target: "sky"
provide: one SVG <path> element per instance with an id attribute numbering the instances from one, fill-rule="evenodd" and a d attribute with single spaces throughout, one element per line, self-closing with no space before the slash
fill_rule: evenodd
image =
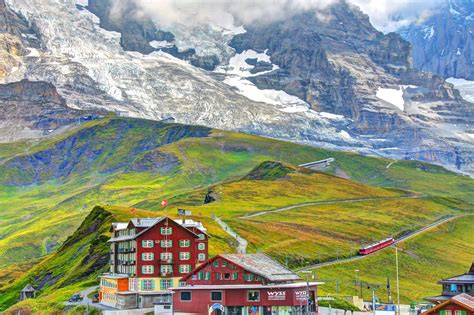
<path id="1" fill-rule="evenodd" d="M 274 21 L 308 9 L 317 10 L 322 9 L 340 0 L 130 0 L 135 2 L 142 11 L 152 16 L 159 25 L 164 26 L 175 23 L 188 24 L 210 23 L 226 27 L 239 24 L 247 24 L 259 21 Z M 444 0 L 347 0 L 360 7 L 362 11 L 369 15 L 371 22 L 380 30 L 386 32 L 395 30 L 400 27 L 413 22 L 418 22 L 429 16 Z M 119 12 L 121 4 L 128 0 L 115 0 L 117 13 Z"/>

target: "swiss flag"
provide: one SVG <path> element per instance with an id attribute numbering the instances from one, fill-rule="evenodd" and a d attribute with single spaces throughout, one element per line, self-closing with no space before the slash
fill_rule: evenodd
<path id="1" fill-rule="evenodd" d="M 164 200 L 159 204 L 164 207 L 168 206 L 168 201 L 166 200 Z"/>

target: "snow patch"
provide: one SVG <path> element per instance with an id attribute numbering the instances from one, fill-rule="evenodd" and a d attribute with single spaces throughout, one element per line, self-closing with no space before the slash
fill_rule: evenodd
<path id="1" fill-rule="evenodd" d="M 346 118 L 342 115 L 339 115 L 327 112 L 319 112 L 319 115 L 327 119 L 334 120 L 341 120 Z"/>
<path id="2" fill-rule="evenodd" d="M 451 6 L 450 5 L 449 13 L 450 11 L 451 15 L 461 15 L 461 13 L 456 10 Z"/>
<path id="3" fill-rule="evenodd" d="M 154 40 L 154 41 L 149 42 L 149 45 L 154 48 L 156 49 L 165 48 L 169 48 L 173 47 L 174 44 L 167 41 L 158 41 Z"/>
<path id="4" fill-rule="evenodd" d="M 29 50 L 28 56 L 27 54 L 26 57 L 40 57 L 40 54 L 38 50 L 34 48 L 28 48 Z"/>
<path id="5" fill-rule="evenodd" d="M 453 84 L 457 90 L 458 89 L 460 91 L 461 95 L 465 100 L 469 102 L 474 103 L 474 81 L 470 81 L 463 78 L 455 78 L 451 77 L 451 78 L 446 79 L 446 82 Z"/>
<path id="6" fill-rule="evenodd" d="M 376 93 L 376 97 L 380 99 L 393 105 L 402 111 L 404 111 L 405 107 L 405 102 L 403 98 L 403 89 L 400 85 L 399 89 L 385 88 L 383 88 L 379 87 Z"/>
<path id="7" fill-rule="evenodd" d="M 224 81 L 224 83 L 237 88 L 239 94 L 243 95 L 252 100 L 258 102 L 262 102 L 274 105 L 279 105 L 283 108 L 277 108 L 286 112 L 299 112 L 306 111 L 310 108 L 308 104 L 297 97 L 285 93 L 287 92 L 268 89 L 260 89 L 251 82 L 242 78 L 235 76 L 229 76 Z"/>
<path id="8" fill-rule="evenodd" d="M 474 85 L 474 81 L 470 81 L 463 78 L 457 78 L 451 77 L 447 79 L 446 78 L 446 82 L 453 84 L 456 87 L 470 85 Z"/>
<path id="9" fill-rule="evenodd" d="M 424 31 L 424 39 L 427 40 L 431 39 L 434 36 L 435 32 L 434 27 L 432 26 L 429 28 L 425 28 Z"/>
<path id="10" fill-rule="evenodd" d="M 89 5 L 88 0 L 76 0 L 76 4 L 81 6 L 85 6 L 84 7 Z"/>
<path id="11" fill-rule="evenodd" d="M 344 130 L 341 130 L 339 133 L 343 138 L 348 139 L 352 138 L 349 133 Z"/>
<path id="12" fill-rule="evenodd" d="M 241 53 L 237 54 L 230 59 L 228 65 L 219 67 L 216 70 L 216 72 L 221 73 L 225 73 L 229 75 L 236 75 L 242 77 L 250 77 L 260 75 L 279 69 L 277 65 L 272 64 L 272 69 L 268 71 L 265 71 L 253 74 L 249 71 L 255 67 L 246 62 L 247 59 L 255 59 L 259 62 L 264 62 L 271 63 L 270 56 L 266 54 L 268 50 L 265 50 L 264 53 L 259 53 L 253 50 L 246 50 Z"/>

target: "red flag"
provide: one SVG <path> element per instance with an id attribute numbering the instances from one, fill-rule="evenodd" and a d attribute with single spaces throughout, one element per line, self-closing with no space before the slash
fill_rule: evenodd
<path id="1" fill-rule="evenodd" d="M 164 207 L 168 206 L 168 201 L 166 200 L 164 200 L 159 204 Z"/>

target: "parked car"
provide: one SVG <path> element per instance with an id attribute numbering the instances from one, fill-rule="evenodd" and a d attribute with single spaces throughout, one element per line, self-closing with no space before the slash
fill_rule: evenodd
<path id="1" fill-rule="evenodd" d="M 76 294 L 72 295 L 70 299 L 67 301 L 72 302 L 79 302 L 83 300 L 83 296 L 82 296 L 79 294 Z"/>

